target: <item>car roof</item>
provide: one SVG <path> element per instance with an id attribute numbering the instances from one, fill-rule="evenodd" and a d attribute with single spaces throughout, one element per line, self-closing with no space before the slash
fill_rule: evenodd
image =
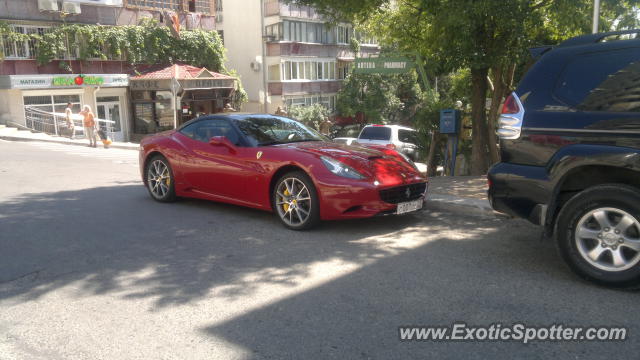
<path id="1" fill-rule="evenodd" d="M 394 129 L 399 129 L 412 131 L 416 131 L 415 129 L 408 127 L 400 125 L 392 125 L 374 124 L 370 124 L 365 126 L 366 127 L 386 127 Z"/>

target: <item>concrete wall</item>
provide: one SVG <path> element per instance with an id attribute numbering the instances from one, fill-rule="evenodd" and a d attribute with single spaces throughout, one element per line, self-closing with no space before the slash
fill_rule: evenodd
<path id="1" fill-rule="evenodd" d="M 227 50 L 227 68 L 236 70 L 240 76 L 244 87 L 249 97 L 249 101 L 241 111 L 260 112 L 265 112 L 263 105 L 265 96 L 264 91 L 263 73 L 266 69 L 262 57 L 262 33 L 260 0 L 230 0 L 223 3 L 222 22 L 217 24 L 217 28 L 224 31 L 224 43 Z M 260 67 L 251 67 L 252 62 Z M 272 113 L 275 109 L 267 109 Z"/>

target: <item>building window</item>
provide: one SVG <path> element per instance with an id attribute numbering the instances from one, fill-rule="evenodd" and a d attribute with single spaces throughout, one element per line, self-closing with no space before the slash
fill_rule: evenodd
<path id="1" fill-rule="evenodd" d="M 81 104 L 81 95 L 42 95 L 40 96 L 24 96 L 23 100 L 26 124 L 27 127 L 41 131 L 53 132 L 54 131 L 52 127 L 53 123 L 54 115 L 38 115 L 34 117 L 27 109 L 30 108 L 49 113 L 58 113 L 59 115 L 56 119 L 63 119 L 66 107 L 68 103 L 72 103 L 72 110 L 74 114 L 80 112 Z"/>
<path id="2" fill-rule="evenodd" d="M 185 1 L 181 0 L 127 0 L 127 7 L 151 10 L 161 11 L 165 10 L 203 13 L 211 15 L 216 8 L 216 0 L 189 0 Z"/>
<path id="3" fill-rule="evenodd" d="M 286 97 L 284 101 L 286 107 L 289 108 L 293 106 L 309 106 L 315 104 L 320 104 L 324 106 L 329 110 L 334 111 L 335 109 L 336 95 L 308 95 L 306 96 Z"/>
<path id="4" fill-rule="evenodd" d="M 335 28 L 322 23 L 318 23 L 294 21 L 285 20 L 283 22 L 271 25 L 265 27 L 265 34 L 270 37 L 272 41 L 283 41 L 300 42 L 324 44 L 336 44 L 336 33 Z M 349 28 L 347 36 L 351 35 Z"/>
<path id="5" fill-rule="evenodd" d="M 4 35 L 0 40 L 5 59 L 6 58 L 17 58 L 19 59 L 36 58 L 36 41 L 32 39 L 23 41 L 9 41 L 8 36 Z M 34 34 L 43 35 L 51 29 L 50 27 L 23 25 L 11 25 L 11 28 L 16 32 L 22 34 Z"/>
<path id="6" fill-rule="evenodd" d="M 280 66 L 280 70 L 281 75 L 277 73 L 270 65 L 269 76 L 269 80 L 274 81 L 280 80 L 285 81 L 293 81 L 306 80 L 310 81 L 317 80 L 336 80 L 336 61 L 314 61 L 292 60 L 282 62 Z M 275 75 L 280 75 L 280 78 L 276 78 Z"/>
<path id="7" fill-rule="evenodd" d="M 129 7 L 149 9 L 158 10 L 170 10 L 177 11 L 181 10 L 182 0 L 127 0 L 127 6 Z"/>
<path id="8" fill-rule="evenodd" d="M 349 44 L 351 37 L 352 30 L 350 26 L 342 25 L 340 25 L 336 27 L 337 35 L 337 43 L 342 44 Z"/>
<path id="9" fill-rule="evenodd" d="M 352 65 L 348 62 L 338 62 L 337 65 L 337 79 L 343 80 L 347 78 L 350 69 Z"/>

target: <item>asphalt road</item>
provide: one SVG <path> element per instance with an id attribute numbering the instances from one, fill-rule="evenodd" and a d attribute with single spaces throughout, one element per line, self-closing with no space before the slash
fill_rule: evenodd
<path id="1" fill-rule="evenodd" d="M 540 241 L 540 230 L 524 221 L 475 217 L 467 214 L 426 211 L 416 215 L 327 223 L 310 232 L 286 231 L 271 214 L 239 207 L 186 199 L 170 205 L 152 202 L 139 180 L 136 151 L 0 141 L 0 359 L 391 359 L 414 358 L 634 358 L 640 348 L 640 327 L 636 310 L 638 294 L 595 287 L 576 278 L 559 259 L 552 243 Z M 398 325 L 450 325 L 456 321 L 474 325 L 523 323 L 533 326 L 560 324 L 571 326 L 628 326 L 628 339 L 623 342 L 399 342 Z"/>

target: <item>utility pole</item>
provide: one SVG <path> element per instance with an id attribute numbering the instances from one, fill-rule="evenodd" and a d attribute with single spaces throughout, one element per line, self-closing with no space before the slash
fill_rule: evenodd
<path id="1" fill-rule="evenodd" d="M 600 4 L 600 0 L 594 0 L 593 25 L 592 32 L 594 34 L 599 32 L 599 24 Z"/>

